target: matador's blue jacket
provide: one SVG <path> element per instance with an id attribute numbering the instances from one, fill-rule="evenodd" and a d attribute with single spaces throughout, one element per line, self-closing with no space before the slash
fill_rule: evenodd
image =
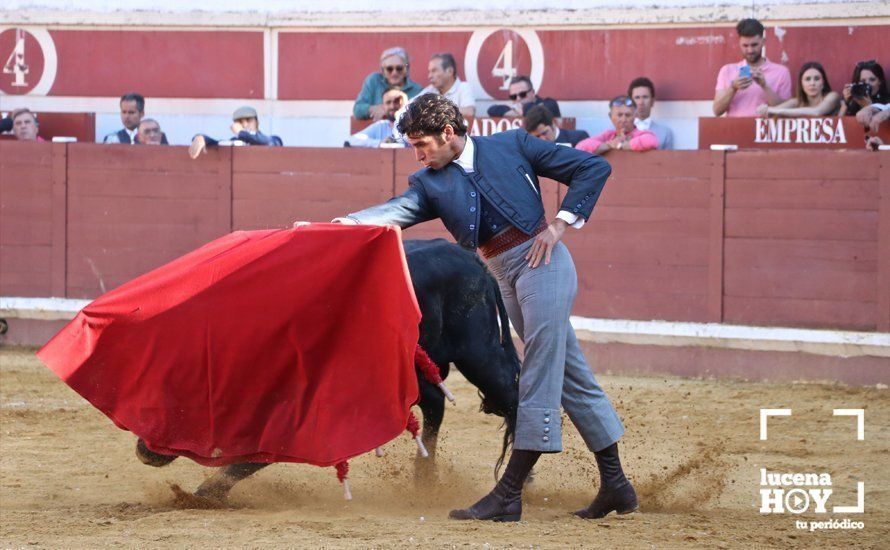
<path id="1" fill-rule="evenodd" d="M 523 130 L 513 130 L 486 137 L 474 137 L 475 155 L 475 172 L 468 174 L 457 164 L 451 163 L 438 170 L 424 168 L 409 176 L 409 190 L 385 203 L 348 215 L 359 223 L 379 225 L 390 224 L 406 227 L 439 217 L 460 246 L 470 249 L 479 247 L 480 196 L 516 227 L 530 235 L 545 216 L 538 177 L 547 177 L 565 184 L 569 187 L 560 209 L 589 218 L 611 171 L 610 165 L 602 157 L 535 138 Z"/>

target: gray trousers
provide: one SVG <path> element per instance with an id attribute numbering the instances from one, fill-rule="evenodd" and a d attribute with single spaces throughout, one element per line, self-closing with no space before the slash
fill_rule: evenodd
<path id="1" fill-rule="evenodd" d="M 562 452 L 560 403 L 591 451 L 599 451 L 618 441 L 625 430 L 614 408 L 593 375 L 581 351 L 569 319 L 577 288 L 576 270 L 568 249 L 560 241 L 554 248 L 549 266 L 541 262 L 537 268 L 530 268 L 525 257 L 534 240 L 532 239 L 487 261 L 490 270 L 497 278 L 510 321 L 525 345 L 525 353 L 519 381 L 519 403 L 514 449 L 548 452 Z"/>

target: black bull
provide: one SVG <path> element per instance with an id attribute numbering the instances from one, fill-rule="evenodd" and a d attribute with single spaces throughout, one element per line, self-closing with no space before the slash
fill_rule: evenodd
<path id="1" fill-rule="evenodd" d="M 497 283 L 477 256 L 442 239 L 429 241 L 406 240 L 404 246 L 415 292 L 422 314 L 419 343 L 439 367 L 442 378 L 446 379 L 452 362 L 469 382 L 477 387 L 482 400 L 481 411 L 504 417 L 506 426 L 499 466 L 512 439 L 516 420 L 520 362 L 511 338 L 507 316 Z M 438 433 L 444 416 L 445 398 L 438 386 L 426 381 L 418 372 L 420 396 L 419 406 L 423 414 L 423 441 L 430 453 L 429 462 L 417 462 L 418 474 L 433 472 Z M 235 483 L 265 467 L 269 463 L 242 463 L 224 467 L 200 486 L 195 495 L 222 501 Z M 175 457 L 164 456 L 151 452 L 140 439 L 137 443 L 137 454 L 144 463 L 156 466 L 168 465 Z"/>

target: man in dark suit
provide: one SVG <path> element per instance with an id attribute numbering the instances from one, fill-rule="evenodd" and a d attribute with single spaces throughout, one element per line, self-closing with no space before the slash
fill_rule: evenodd
<path id="1" fill-rule="evenodd" d="M 116 132 L 106 135 L 103 139 L 103 143 L 107 143 L 111 144 L 116 143 L 133 145 L 139 143 L 137 141 L 139 125 L 144 116 L 145 100 L 143 96 L 137 93 L 128 93 L 121 96 L 119 104 L 121 121 L 125 127 Z M 161 144 L 168 145 L 167 137 L 162 133 L 161 136 Z"/>
<path id="2" fill-rule="evenodd" d="M 573 147 L 579 142 L 590 137 L 586 131 L 580 130 L 562 129 L 558 127 L 551 112 L 542 105 L 539 105 L 529 110 L 526 115 L 523 122 L 523 126 L 527 132 L 536 137 L 558 144 L 566 145 Z"/>
<path id="3" fill-rule="evenodd" d="M 139 123 L 144 115 L 144 111 L 145 101 L 144 97 L 136 93 L 128 93 L 121 96 L 119 104 L 121 121 L 125 127 L 118 131 L 107 135 L 103 138 L 103 143 L 135 144 L 137 136 Z"/>
<path id="4" fill-rule="evenodd" d="M 470 508 L 451 511 L 450 518 L 517 521 L 521 518 L 521 492 L 524 481 L 541 454 L 562 451 L 560 404 L 564 407 L 590 450 L 594 452 L 601 476 L 600 490 L 590 506 L 575 513 L 583 518 L 600 518 L 611 512 L 628 513 L 638 509 L 636 493 L 621 469 L 617 444 L 625 428 L 585 360 L 568 319 L 578 284 L 572 257 L 560 240 L 568 226 L 581 227 L 591 214 L 612 169 L 603 158 L 534 138 L 524 131 L 514 130 L 477 138 L 467 137 L 467 126 L 457 107 L 442 96 L 430 94 L 414 99 L 397 125 L 412 146 L 417 160 L 426 167 L 409 176 L 409 190 L 392 200 L 334 220 L 344 223 L 409 226 L 439 217 L 461 247 L 480 249 L 492 274 L 497 278 L 511 323 L 525 343 L 525 357 L 519 380 L 519 400 L 513 450 L 503 476 L 491 492 Z M 569 186 L 558 216 L 547 224 L 538 176 L 554 179 Z"/>

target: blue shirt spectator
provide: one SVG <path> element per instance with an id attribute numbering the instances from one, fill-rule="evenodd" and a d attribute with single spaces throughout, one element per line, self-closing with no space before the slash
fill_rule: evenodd
<path id="1" fill-rule="evenodd" d="M 407 144 L 401 135 L 394 131 L 396 115 L 408 102 L 407 96 L 399 87 L 391 86 L 383 93 L 382 104 L 386 109 L 386 115 L 384 119 L 374 122 L 367 127 L 349 137 L 344 144 L 345 147 L 357 147 L 376 148 L 386 143 L 399 144 L 407 147 Z"/>

